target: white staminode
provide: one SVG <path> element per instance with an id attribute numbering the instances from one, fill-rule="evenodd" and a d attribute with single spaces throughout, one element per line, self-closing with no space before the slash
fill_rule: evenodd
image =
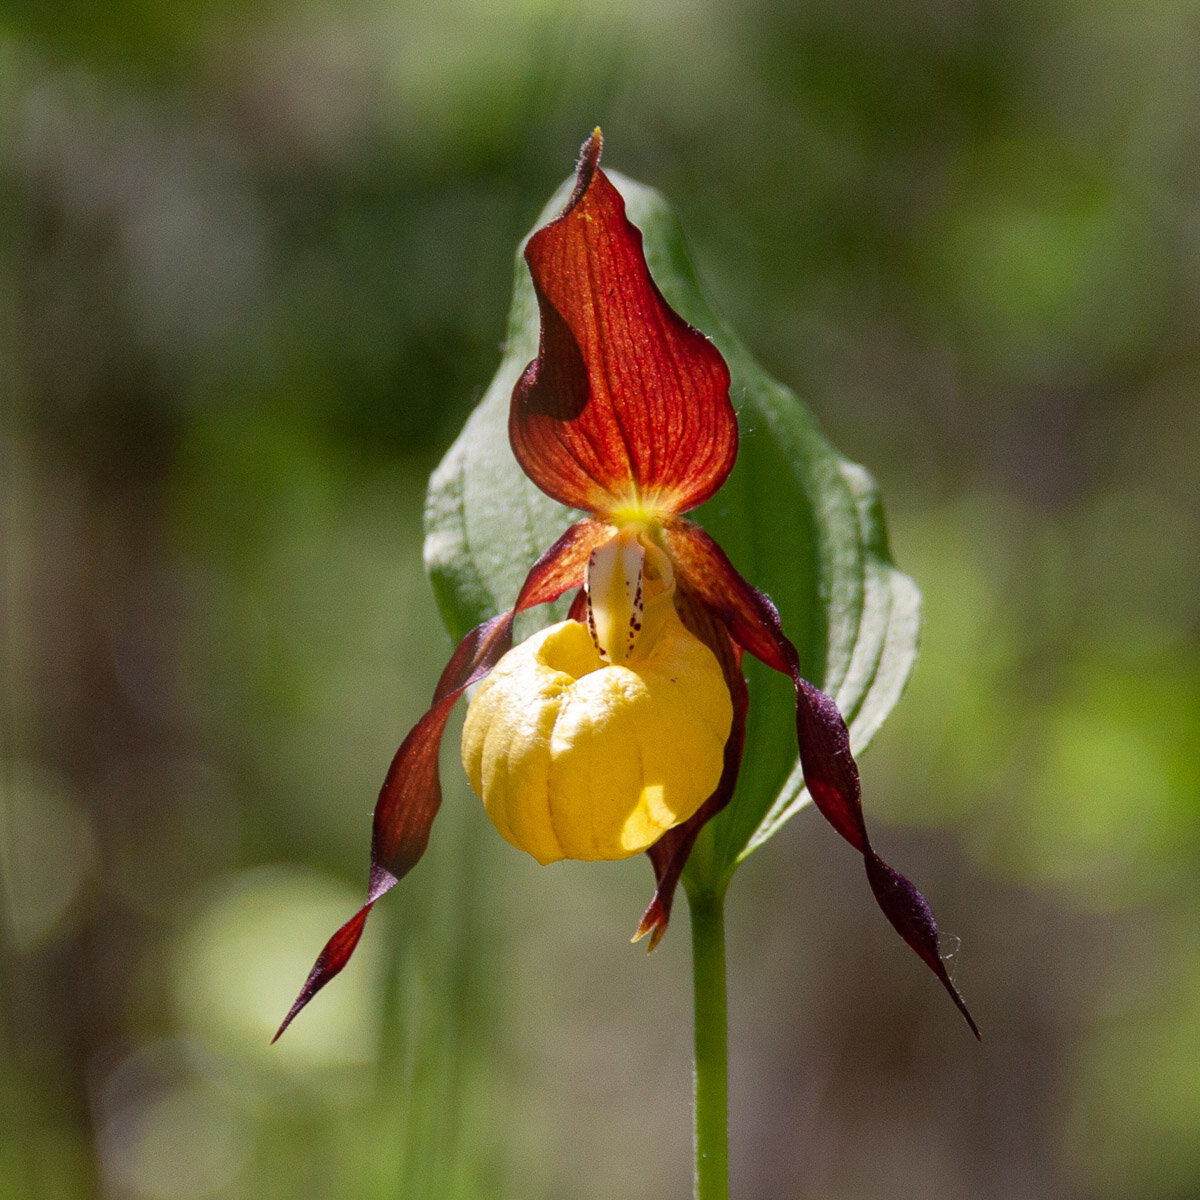
<path id="1" fill-rule="evenodd" d="M 588 627 L 599 654 L 608 662 L 616 664 L 625 662 L 632 656 L 643 632 L 647 600 L 672 591 L 674 587 L 673 570 L 667 556 L 658 548 L 643 541 L 638 528 L 630 526 L 620 530 L 606 543 L 591 553 L 585 576 Z"/>

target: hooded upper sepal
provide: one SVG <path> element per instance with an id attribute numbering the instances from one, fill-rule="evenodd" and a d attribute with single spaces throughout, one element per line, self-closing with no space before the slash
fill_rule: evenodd
<path id="1" fill-rule="evenodd" d="M 729 399 L 730 373 L 714 343 L 672 311 L 648 272 L 640 231 L 627 218 L 623 198 L 598 165 L 602 141 L 598 129 L 583 145 L 573 194 L 563 214 L 530 236 L 525 252 L 539 304 L 541 323 L 539 351 L 514 388 L 509 421 L 510 442 L 520 466 L 539 488 L 565 505 L 605 514 L 636 507 L 678 513 L 691 509 L 715 493 L 731 470 L 737 451 L 737 421 Z"/>

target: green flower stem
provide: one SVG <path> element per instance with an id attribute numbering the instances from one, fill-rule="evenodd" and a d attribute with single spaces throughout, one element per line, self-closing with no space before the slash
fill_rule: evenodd
<path id="1" fill-rule="evenodd" d="M 728 1200 L 727 1012 L 724 919 L 724 887 L 715 893 L 689 888 L 688 893 L 692 930 L 693 961 L 695 1070 L 694 1075 L 695 1124 L 695 1200 Z"/>

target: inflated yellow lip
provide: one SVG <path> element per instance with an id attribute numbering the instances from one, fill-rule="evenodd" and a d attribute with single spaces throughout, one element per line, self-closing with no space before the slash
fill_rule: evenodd
<path id="1" fill-rule="evenodd" d="M 654 600 L 656 636 L 621 664 L 605 661 L 584 624 L 568 620 L 542 631 L 508 652 L 480 687 L 468 708 L 461 753 L 468 777 L 500 834 L 544 864 L 566 858 L 586 860 L 621 859 L 643 852 L 671 828 L 689 818 L 718 786 L 733 707 L 721 669 L 713 653 L 682 625 L 667 594 Z"/>

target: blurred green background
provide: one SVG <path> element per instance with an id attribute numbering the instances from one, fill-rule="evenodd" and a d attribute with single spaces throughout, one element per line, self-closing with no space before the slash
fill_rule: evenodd
<path id="1" fill-rule="evenodd" d="M 877 845 L 921 886 L 960 945 L 955 972 L 987 1039 L 976 1047 L 939 989 L 875 911 L 855 856 L 810 810 L 747 864 L 731 892 L 732 1160 L 739 1198 L 1184 1200 L 1200 1194 L 1200 403 L 1200 7 L 1185 0 L 633 0 L 6 1 L 0 8 L 3 655 L 0 1196 L 23 1200 L 288 1197 L 637 1200 L 689 1194 L 690 999 L 686 914 L 651 958 L 627 943 L 651 889 L 648 863 L 539 868 L 496 837 L 447 754 L 447 801 L 426 860 L 377 912 L 356 962 L 272 1050 L 266 1043 L 326 936 L 360 902 L 374 795 L 393 750 L 424 707 L 449 648 L 420 567 L 423 484 L 497 364 L 516 245 L 595 123 L 605 127 L 608 164 L 665 191 L 679 211 L 710 294 L 771 371 L 806 395 L 837 446 L 875 472 L 889 506 L 895 555 L 926 593 L 925 645 L 910 690 L 862 765 Z"/>

